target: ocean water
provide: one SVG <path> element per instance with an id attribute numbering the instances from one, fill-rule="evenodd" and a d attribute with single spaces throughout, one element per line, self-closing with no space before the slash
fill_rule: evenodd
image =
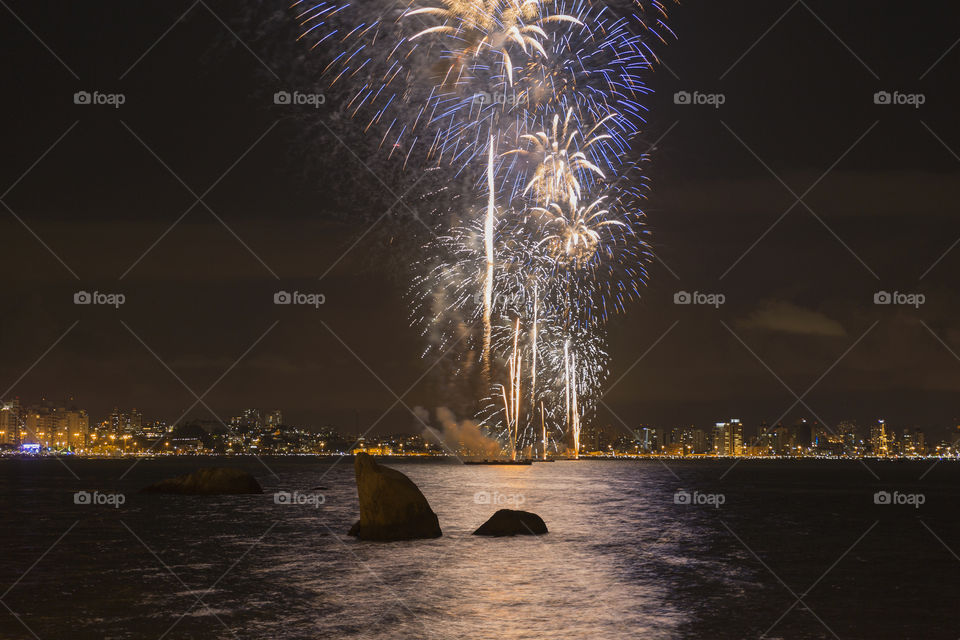
<path id="1" fill-rule="evenodd" d="M 66 460 L 69 470 L 56 460 L 0 460 L 0 629 L 0 638 L 257 638 L 388 638 L 487 639 L 622 638 L 959 638 L 957 607 L 960 588 L 960 464 L 920 462 L 834 461 L 742 461 L 730 469 L 729 461 L 560 461 L 523 467 L 465 466 L 453 461 L 385 460 L 417 483 L 438 515 L 444 534 L 440 539 L 389 543 L 361 542 L 345 535 L 359 514 L 351 461 L 305 458 L 180 458 L 139 461 L 131 470 L 132 460 Z M 211 465 L 239 466 L 258 476 L 265 495 L 202 497 L 142 495 L 136 491 L 156 480 Z M 551 532 L 539 537 L 485 538 L 469 535 L 500 506 L 526 509 L 542 515 Z M 273 491 L 299 491 L 300 503 L 276 503 Z M 92 504 L 75 504 L 76 491 L 100 492 Z M 893 504 L 876 504 L 876 492 L 887 491 Z"/>

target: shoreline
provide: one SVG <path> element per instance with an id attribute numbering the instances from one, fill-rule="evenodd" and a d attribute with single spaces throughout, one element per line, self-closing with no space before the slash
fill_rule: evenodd
<path id="1" fill-rule="evenodd" d="M 698 455 L 688 456 L 664 455 L 606 455 L 600 456 L 582 455 L 578 458 L 560 457 L 547 459 L 552 462 L 609 461 L 661 461 L 665 460 L 689 462 L 756 461 L 835 461 L 918 462 L 927 461 L 960 462 L 960 456 L 888 456 L 884 457 L 868 456 L 851 457 L 845 456 L 717 456 Z M 88 460 L 142 460 L 215 458 L 219 459 L 238 458 L 302 458 L 339 459 L 356 457 L 355 453 L 340 452 L 336 453 L 304 453 L 292 454 L 270 453 L 231 453 L 227 454 L 209 453 L 183 454 L 140 454 L 134 453 L 114 455 L 84 454 L 0 454 L 0 460 L 42 460 L 65 459 Z M 469 456 L 459 456 L 452 454 L 372 455 L 377 460 L 436 460 L 462 462 L 475 462 L 477 458 Z"/>

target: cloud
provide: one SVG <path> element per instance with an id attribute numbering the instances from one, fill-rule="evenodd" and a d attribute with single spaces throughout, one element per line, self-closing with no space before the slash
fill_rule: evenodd
<path id="1" fill-rule="evenodd" d="M 821 336 L 844 336 L 846 332 L 840 323 L 817 311 L 801 307 L 787 301 L 775 300 L 770 300 L 762 302 L 760 307 L 746 318 L 738 322 L 738 326 L 747 329 L 753 329 L 781 333 Z"/>

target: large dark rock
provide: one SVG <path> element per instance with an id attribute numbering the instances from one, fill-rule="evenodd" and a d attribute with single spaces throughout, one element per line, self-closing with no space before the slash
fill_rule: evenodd
<path id="1" fill-rule="evenodd" d="M 366 540 L 378 540 L 382 541 L 440 537 L 442 534 L 437 517 L 430 507 L 426 499 L 417 486 L 403 474 L 393 469 L 379 465 L 369 454 L 358 453 L 355 460 L 355 471 L 360 507 L 360 519 L 350 530 L 348 534 Z"/>
<path id="2" fill-rule="evenodd" d="M 539 535 L 548 533 L 546 525 L 542 518 L 536 514 L 518 510 L 500 509 L 474 532 L 473 535 L 494 536 Z"/>
<path id="3" fill-rule="evenodd" d="M 143 489 L 143 493 L 160 493 L 194 495 L 239 494 L 263 494 L 262 488 L 254 476 L 240 469 L 210 467 L 212 468 L 202 468 L 193 473 L 163 480 Z"/>

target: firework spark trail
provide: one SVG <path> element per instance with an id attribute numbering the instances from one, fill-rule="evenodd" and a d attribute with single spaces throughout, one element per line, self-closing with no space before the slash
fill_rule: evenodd
<path id="1" fill-rule="evenodd" d="M 511 377 L 513 385 L 513 419 L 514 429 L 511 439 L 511 458 L 516 459 L 517 438 L 519 429 L 520 411 L 522 360 L 518 347 L 520 331 L 520 318 L 517 318 L 514 336 L 514 347 L 512 359 L 512 373 Z"/>
<path id="2" fill-rule="evenodd" d="M 571 361 L 570 368 L 572 376 L 569 382 L 571 389 L 571 395 L 572 399 L 571 408 L 572 421 L 570 429 L 573 445 L 573 455 L 575 459 L 579 456 L 580 444 L 580 413 L 578 409 L 578 394 L 576 368 L 576 355 L 571 353 Z"/>
<path id="3" fill-rule="evenodd" d="M 486 268 L 484 284 L 484 347 L 483 354 L 484 374 L 489 384 L 490 376 L 490 348 L 492 328 L 492 301 L 494 282 L 494 240 L 495 202 L 494 167 L 495 144 L 491 136 L 490 148 L 487 169 L 488 191 L 488 203 L 484 226 L 484 244 L 486 260 Z"/>
<path id="4" fill-rule="evenodd" d="M 485 425 L 503 435 L 510 456 L 540 440 L 545 457 L 551 434 L 558 452 L 566 439 L 574 457 L 578 454 L 582 419 L 594 409 L 600 387 L 608 372 L 603 327 L 609 315 L 639 297 L 649 259 L 641 203 L 646 185 L 631 148 L 645 122 L 646 76 L 658 62 L 650 42 L 666 42 L 665 8 L 658 0 L 635 0 L 633 11 L 593 0 L 384 0 L 362 7 L 368 15 L 356 16 L 357 4 L 293 2 L 304 40 L 335 50 L 323 74 L 330 87 L 348 93 L 344 115 L 367 118 L 363 131 L 376 134 L 387 156 L 402 155 L 404 168 L 444 169 L 467 186 L 448 211 L 440 211 L 438 238 L 426 247 L 429 255 L 411 290 L 416 321 L 433 336 L 433 347 L 442 348 L 469 333 L 458 366 L 466 371 L 479 348 L 484 383 L 490 391 L 479 413 Z M 487 189 L 485 211 L 471 197 Z M 482 322 L 482 336 L 478 338 L 464 328 Z M 529 386 L 529 403 L 521 403 L 523 385 Z"/>
<path id="5" fill-rule="evenodd" d="M 535 282 L 533 294 L 533 316 L 531 328 L 531 394 L 530 403 L 531 401 L 531 410 L 535 407 L 536 399 L 537 367 L 537 339 L 539 316 L 539 310 L 538 287 Z"/>
<path id="6" fill-rule="evenodd" d="M 541 399 L 540 412 L 542 436 L 542 448 L 541 457 L 544 461 L 547 459 L 548 443 L 544 412 L 544 404 Z"/>

